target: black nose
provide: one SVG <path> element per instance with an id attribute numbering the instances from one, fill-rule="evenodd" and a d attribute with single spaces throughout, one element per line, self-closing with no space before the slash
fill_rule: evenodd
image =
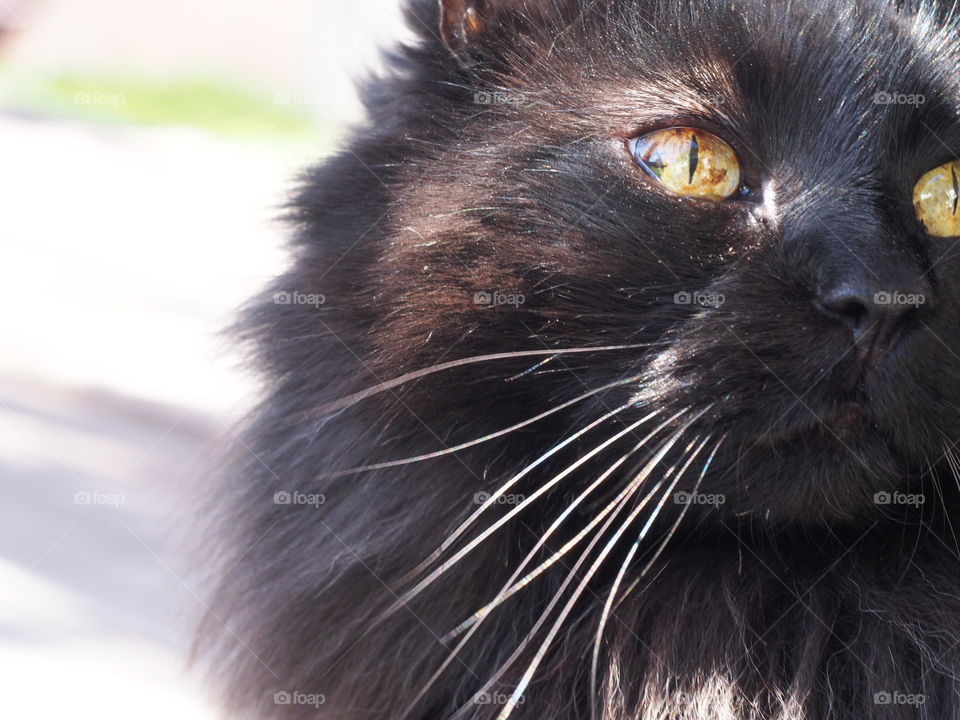
<path id="1" fill-rule="evenodd" d="M 918 324 L 923 315 L 930 311 L 933 305 L 932 289 L 925 280 L 919 278 L 910 284 L 906 290 L 878 289 L 867 283 L 845 283 L 824 292 L 814 301 L 815 307 L 823 314 L 846 325 L 852 333 L 859 358 L 867 370 L 876 367 L 914 325 Z"/>

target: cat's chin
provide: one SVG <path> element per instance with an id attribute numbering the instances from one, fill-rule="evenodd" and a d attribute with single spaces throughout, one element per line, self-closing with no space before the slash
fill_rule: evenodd
<path id="1" fill-rule="evenodd" d="M 723 494 L 725 501 L 719 509 L 721 517 L 750 517 L 772 525 L 862 523 L 889 516 L 891 510 L 909 512 L 910 508 L 891 508 L 883 499 L 898 490 L 906 491 L 907 465 L 886 436 L 865 420 L 864 408 L 854 403 L 841 405 L 823 421 L 776 435 L 767 434 L 748 440 L 739 448 L 734 446 L 717 458 L 716 467 L 704 481 L 710 492 Z M 741 452 L 750 446 L 749 454 Z"/>

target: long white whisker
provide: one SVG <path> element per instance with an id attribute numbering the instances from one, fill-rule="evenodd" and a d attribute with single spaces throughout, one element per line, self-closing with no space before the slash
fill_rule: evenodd
<path id="1" fill-rule="evenodd" d="M 483 542 L 487 538 L 571 473 L 603 450 L 659 413 L 659 411 L 654 411 L 613 436 L 580 458 L 534 492 L 472 540 L 463 548 L 437 568 L 399 599 L 395 607 L 401 607 Z M 656 433 L 680 414 L 679 413 L 664 422 L 652 432 Z M 516 476 L 506 486 L 514 484 L 521 476 Z M 388 612 L 394 612 L 395 608 L 391 608 Z"/>
<path id="2" fill-rule="evenodd" d="M 622 456 L 578 496 L 551 525 L 545 532 L 536 545 L 520 564 L 498 595 L 490 602 L 443 638 L 445 642 L 454 637 L 486 615 L 533 580 L 563 556 L 574 546 L 579 543 L 589 530 L 596 526 L 610 510 L 610 506 L 600 513 L 582 530 L 549 558 L 514 585 L 511 585 L 539 550 L 560 526 L 569 514 L 613 472 L 645 445 L 651 434 Z M 695 494 L 718 446 L 719 442 L 704 467 L 694 490 Z M 701 445 L 681 471 L 683 474 L 701 450 Z M 668 535 L 671 535 L 688 509 L 688 504 L 681 512 L 680 517 Z M 632 489 L 629 485 L 612 501 L 615 503 Z M 676 465 L 667 470 L 666 478 L 670 477 Z M 654 558 L 663 550 L 661 545 Z M 695 443 L 692 442 L 687 450 Z M 676 479 L 671 488 L 677 483 Z"/>
<path id="3" fill-rule="evenodd" d="M 615 506 L 610 516 L 590 541 L 573 566 L 542 613 L 521 644 L 486 683 L 480 692 L 486 692 L 503 674 L 509 666 L 513 664 L 526 647 L 527 643 L 537 632 L 546 621 L 553 609 L 560 601 L 565 590 L 573 581 L 579 568 L 587 561 L 591 551 L 601 540 L 606 532 L 620 513 L 628 504 L 639 486 L 632 483 L 628 488 L 632 491 L 618 502 L 612 500 L 610 504 Z M 652 489 L 647 497 L 641 502 L 641 506 L 652 497 L 658 486 Z M 462 712 L 462 708 L 454 717 L 459 717 Z"/>
<path id="4" fill-rule="evenodd" d="M 320 475 L 318 479 L 328 479 L 351 475 L 363 472 L 394 467 L 433 459 L 453 453 L 490 441 L 535 423 L 595 395 L 616 387 L 629 384 L 638 381 L 639 375 L 611 383 L 590 391 L 526 420 L 509 427 L 446 449 L 412 457 L 351 468 Z"/>
<path id="5" fill-rule="evenodd" d="M 594 489 L 600 485 L 620 466 L 642 447 L 644 443 L 639 443 L 614 463 L 588 488 L 577 497 L 552 524 L 506 582 L 492 601 L 478 611 L 456 628 L 441 639 L 445 643 L 455 638 L 466 630 L 466 634 L 418 693 L 401 717 L 406 717 L 419 701 L 453 661 L 494 609 L 525 586 L 566 554 L 585 537 L 598 524 L 632 491 L 631 487 L 624 489 L 576 535 L 546 561 L 532 571 L 517 584 L 516 579 L 554 532 L 559 528 L 563 521 Z"/>
<path id="6" fill-rule="evenodd" d="M 634 406 L 634 402 L 629 402 L 614 409 L 567 438 L 543 454 L 512 477 L 508 482 L 501 486 L 459 527 L 445 540 L 440 549 L 445 550 L 485 511 L 497 503 L 499 498 L 530 472 L 565 447 L 574 442 L 591 430 L 607 420 Z M 661 413 L 659 410 L 654 410 L 593 450 L 590 454 L 579 459 L 575 465 L 567 468 L 564 472 L 575 468 L 619 438 Z"/>
<path id="7" fill-rule="evenodd" d="M 595 560 L 554 623 L 514 691 L 496 720 L 507 720 L 543 659 L 559 629 L 587 585 L 622 535 L 664 482 L 660 480 L 629 515 L 613 535 Z M 597 533 L 527 636 L 531 638 L 544 623 L 583 561 L 619 514 L 619 508 Z M 629 485 L 637 490 L 689 427 L 701 416 L 701 412 L 678 429 L 661 447 L 656 454 L 633 479 Z M 519 656 L 526 647 L 525 641 L 514 651 L 484 688 L 488 689 Z M 630 495 L 623 502 L 629 502 Z"/>
<path id="8" fill-rule="evenodd" d="M 498 595 L 489 603 L 479 610 L 466 621 L 445 636 L 444 640 L 451 639 L 481 619 L 545 571 L 577 544 L 612 511 L 614 505 L 633 489 L 629 485 L 617 495 L 605 509 L 599 513 L 581 530 L 557 551 L 517 583 L 516 579 L 537 553 L 574 510 L 618 468 L 647 443 L 642 441 L 632 448 L 608 468 L 570 504 L 542 535 L 535 546 L 519 565 Z"/>
<path id="9" fill-rule="evenodd" d="M 944 454 L 950 467 L 953 478 L 959 490 L 960 488 L 960 469 L 956 465 L 957 460 L 953 453 L 953 448 L 947 436 L 941 430 L 941 434 L 944 438 L 943 444 Z M 931 465 L 929 470 L 935 487 L 940 498 L 941 506 L 945 503 L 942 486 L 938 476 Z M 958 539 L 948 512 L 943 516 L 954 539 L 955 546 L 960 553 L 960 542 Z"/>
<path id="10" fill-rule="evenodd" d="M 621 565 L 605 602 L 595 637 L 591 663 L 591 714 L 596 719 L 596 705 L 594 701 L 597 696 L 597 677 L 600 648 L 603 634 L 611 612 L 614 600 L 628 568 L 653 522 L 661 510 L 666 500 L 673 491 L 680 479 L 702 450 L 709 440 L 709 435 L 691 453 L 689 452 L 698 439 L 693 440 L 683 452 L 691 454 L 676 474 L 634 542 Z M 679 463 L 670 467 L 664 476 L 665 480 L 671 476 Z"/>
<path id="11" fill-rule="evenodd" d="M 959 491 L 960 489 L 960 462 L 955 455 L 953 451 L 953 445 L 945 434 L 941 433 L 944 437 L 943 448 L 944 446 L 944 454 L 953 475 Z"/>
<path id="12" fill-rule="evenodd" d="M 688 503 L 682 509 L 677 519 L 673 524 L 657 550 L 640 573 L 641 577 L 645 575 L 662 553 L 673 536 L 689 510 L 692 504 Z M 704 478 L 716 455 L 727 436 L 724 434 L 718 441 L 705 462 L 690 495 L 696 496 L 698 493 Z"/>
<path id="13" fill-rule="evenodd" d="M 365 399 L 425 376 L 471 364 L 514 358 L 590 353 L 643 348 L 648 347 L 649 343 L 563 349 L 520 351 L 489 354 L 459 359 L 442 363 L 426 368 L 410 372 L 398 377 L 323 405 L 316 409 L 315 414 L 322 416 L 337 412 Z"/>
<path id="14" fill-rule="evenodd" d="M 633 406 L 633 403 L 628 403 L 606 414 L 557 445 L 518 473 L 499 488 L 444 541 L 441 546 L 409 573 L 406 578 L 415 577 L 442 555 L 476 520 L 480 515 L 495 504 L 499 498 L 532 470 L 561 449 L 606 420 Z M 478 540 L 482 540 L 547 491 L 568 474 L 621 437 L 657 415 L 661 411 L 657 410 L 649 414 L 606 441 L 563 471 L 546 485 L 540 488 L 529 497 L 525 499 L 499 521 L 489 528 L 469 546 L 471 550 Z M 414 588 L 407 592 L 398 606 L 419 592 L 466 553 L 465 547 L 456 555 L 434 571 Z"/>
<path id="15" fill-rule="evenodd" d="M 653 556 L 648 562 L 638 576 L 628 587 L 621 596 L 621 601 L 632 593 L 641 578 L 645 576 L 662 553 L 688 511 L 691 505 L 687 503 Z M 717 443 L 707 460 L 705 461 L 691 494 L 696 495 L 699 491 L 703 480 L 711 465 L 716 454 L 728 435 L 724 434 Z"/>

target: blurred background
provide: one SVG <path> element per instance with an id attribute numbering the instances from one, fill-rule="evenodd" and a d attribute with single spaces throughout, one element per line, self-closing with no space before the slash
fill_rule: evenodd
<path id="1" fill-rule="evenodd" d="M 377 48 L 404 36 L 397 0 L 123 0 L 0 0 L 0 308 L 0 618 L 0 718 L 216 718 L 217 713 L 183 659 L 192 625 L 205 602 L 182 541 L 186 506 L 255 389 L 226 340 L 218 336 L 234 309 L 283 268 L 285 229 L 274 219 L 298 169 L 327 155 L 359 110 L 352 79 L 378 66 Z"/>

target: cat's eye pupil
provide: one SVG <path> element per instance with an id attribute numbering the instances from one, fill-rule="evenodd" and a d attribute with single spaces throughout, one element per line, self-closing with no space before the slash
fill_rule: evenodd
<path id="1" fill-rule="evenodd" d="M 688 184 L 692 184 L 699 162 L 699 147 L 696 134 L 691 132 L 690 150 L 689 153 L 689 175 Z"/>
<path id="2" fill-rule="evenodd" d="M 953 189 L 953 214 L 956 215 L 958 207 L 958 201 L 960 201 L 960 189 L 958 189 L 958 179 L 955 166 L 951 166 L 952 181 Z"/>

